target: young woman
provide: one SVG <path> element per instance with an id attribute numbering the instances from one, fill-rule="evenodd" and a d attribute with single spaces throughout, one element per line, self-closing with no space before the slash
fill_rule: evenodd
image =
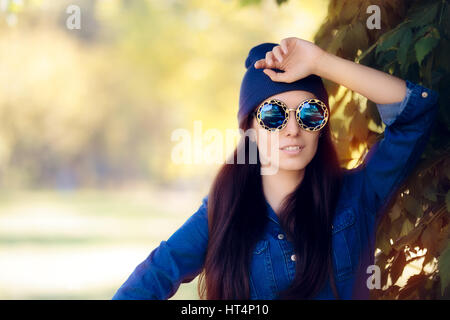
<path id="1" fill-rule="evenodd" d="M 245 133 L 252 128 L 255 135 L 244 134 L 233 154 L 233 163 L 223 165 L 198 210 L 166 241 L 162 241 L 136 269 L 114 295 L 113 299 L 168 299 L 175 293 L 181 283 L 191 281 L 199 274 L 199 294 L 204 299 L 343 299 L 368 298 L 368 266 L 373 264 L 375 235 L 377 222 L 395 191 L 416 165 L 426 145 L 437 110 L 437 93 L 425 87 L 327 53 L 312 43 L 295 37 L 282 39 L 279 46 L 273 43 L 263 43 L 251 49 L 245 64 L 247 69 L 241 85 L 238 116 L 239 126 Z M 330 131 L 328 97 L 320 78 L 325 78 L 340 84 L 374 101 L 386 126 L 383 138 L 370 149 L 362 165 L 350 171 L 340 167 Z M 252 164 L 248 156 L 252 146 L 257 146 L 257 164 Z M 276 170 L 264 175 L 261 170 L 276 163 Z M 245 150 L 245 163 L 238 163 L 238 153 Z"/>

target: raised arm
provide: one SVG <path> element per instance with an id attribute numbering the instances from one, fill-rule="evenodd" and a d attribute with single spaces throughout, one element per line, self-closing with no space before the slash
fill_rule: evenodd
<path id="1" fill-rule="evenodd" d="M 291 37 L 281 40 L 280 45 L 275 47 L 270 51 L 266 53 L 266 58 L 256 61 L 254 67 L 257 69 L 264 68 L 264 72 L 274 81 L 279 82 L 286 82 L 290 83 L 309 75 L 314 74 L 344 86 L 366 97 L 373 102 L 381 104 L 388 104 L 402 101 L 406 93 L 406 86 L 405 81 L 389 74 L 342 58 L 325 51 L 313 43 L 299 38 Z M 285 71 L 283 72 L 274 72 L 273 68 Z"/>
<path id="2" fill-rule="evenodd" d="M 174 295 L 178 289 L 181 283 L 192 281 L 200 272 L 203 266 L 208 240 L 207 203 L 207 196 L 203 198 L 202 203 L 198 210 L 166 241 L 161 241 L 160 245 L 152 251 L 148 257 L 138 265 L 122 286 L 118 289 L 112 299 L 115 300 L 163 300 L 168 299 Z"/>
<path id="3" fill-rule="evenodd" d="M 406 177 L 410 174 L 417 164 L 426 146 L 438 109 L 438 93 L 418 84 L 403 80 L 384 72 L 338 57 L 322 50 L 317 58 L 317 62 L 313 70 L 315 74 L 344 86 L 368 98 L 376 104 L 382 120 L 386 126 L 383 138 L 372 147 L 366 156 L 361 168 L 362 194 L 367 210 L 371 212 L 378 218 L 377 214 L 381 214 L 385 210 L 380 210 L 397 190 Z"/>
<path id="4" fill-rule="evenodd" d="M 419 161 L 427 143 L 438 108 L 437 102 L 438 98 L 438 93 L 418 84 L 403 80 L 384 72 L 350 61 L 322 51 L 318 57 L 314 72 L 320 76 L 342 85 L 368 98 L 376 104 L 382 120 L 386 126 L 383 138 L 372 147 L 366 156 L 361 168 L 362 195 L 367 209 L 376 215 L 385 212 L 381 208 L 396 191 L 403 181 L 412 171 Z"/>
<path id="5" fill-rule="evenodd" d="M 328 79 L 361 94 L 376 103 L 381 117 L 386 126 L 383 139 L 379 141 L 370 149 L 362 165 L 356 171 L 361 179 L 362 196 L 366 206 L 370 211 L 378 213 L 381 207 L 395 191 L 402 181 L 414 168 L 427 144 L 431 129 L 438 111 L 438 94 L 434 91 L 409 81 L 405 81 L 389 74 L 336 56 L 326 52 L 311 42 L 292 37 L 281 40 L 279 45 L 266 54 L 266 58 L 255 62 L 255 68 L 264 68 L 264 72 L 274 81 L 292 82 L 312 74 Z M 270 69 L 279 69 L 285 72 L 276 72 Z"/>
<path id="6" fill-rule="evenodd" d="M 378 104 L 389 104 L 402 101 L 406 94 L 406 84 L 404 80 L 381 71 L 347 60 L 324 51 L 322 51 L 317 62 L 314 73 L 323 78 L 330 80 L 364 96 L 368 99 Z"/>

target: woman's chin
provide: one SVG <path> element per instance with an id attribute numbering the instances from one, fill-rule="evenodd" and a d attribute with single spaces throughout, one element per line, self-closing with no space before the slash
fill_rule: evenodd
<path id="1" fill-rule="evenodd" d="M 296 171 L 303 170 L 305 167 L 306 166 L 304 162 L 297 159 L 296 161 L 291 161 L 282 159 L 284 160 L 280 161 L 279 168 L 280 170 L 291 171 Z"/>
<path id="2" fill-rule="evenodd" d="M 274 164 L 271 160 L 264 162 L 269 164 L 262 167 L 278 167 L 278 170 L 293 171 L 297 171 L 302 170 L 306 167 L 309 162 L 304 158 L 306 157 L 294 157 L 288 156 L 286 157 L 280 156 L 279 160 L 278 165 Z"/>

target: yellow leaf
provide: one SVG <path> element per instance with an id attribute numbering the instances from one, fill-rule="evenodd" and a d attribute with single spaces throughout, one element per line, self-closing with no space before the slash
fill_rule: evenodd
<path id="1" fill-rule="evenodd" d="M 400 237 L 402 237 L 406 235 L 414 229 L 414 225 L 409 219 L 405 219 L 403 223 L 402 228 L 400 233 Z"/>

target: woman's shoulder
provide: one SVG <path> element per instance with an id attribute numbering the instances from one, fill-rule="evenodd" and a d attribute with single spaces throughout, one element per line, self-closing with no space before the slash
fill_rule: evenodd
<path id="1" fill-rule="evenodd" d="M 209 195 L 208 194 L 202 198 L 201 203 L 202 201 L 202 206 L 203 206 L 207 207 L 208 197 Z"/>
<path id="2" fill-rule="evenodd" d="M 355 191 L 362 189 L 361 188 L 361 172 L 363 168 L 362 164 L 358 167 L 350 169 L 342 168 L 341 172 L 342 180 L 342 189 L 346 191 L 347 192 L 343 194 L 349 194 L 351 192 L 355 195 Z"/>
<path id="3" fill-rule="evenodd" d="M 347 180 L 356 178 L 359 174 L 361 171 L 363 166 L 361 165 L 360 165 L 357 167 L 349 169 L 341 167 L 341 175 L 343 180 Z"/>

